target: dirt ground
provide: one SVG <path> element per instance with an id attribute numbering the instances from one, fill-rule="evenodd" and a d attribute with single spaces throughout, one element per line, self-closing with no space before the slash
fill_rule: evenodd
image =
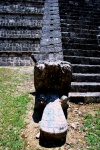
<path id="1" fill-rule="evenodd" d="M 28 91 L 31 99 L 30 103 L 28 103 L 27 110 L 25 117 L 25 127 L 22 131 L 21 133 L 21 137 L 23 142 L 23 150 L 80 150 L 84 149 L 85 150 L 87 149 L 86 144 L 85 138 L 84 137 L 87 131 L 83 132 L 84 127 L 83 124 L 83 115 L 89 113 L 93 115 L 95 115 L 96 109 L 94 108 L 99 107 L 100 107 L 100 104 L 85 104 L 79 103 L 81 104 L 70 103 L 70 108 L 68 108 L 67 113 L 68 111 L 68 116 L 66 120 L 68 124 L 68 130 L 66 138 L 65 144 L 59 147 L 56 146 L 56 147 L 49 148 L 41 146 L 41 144 L 39 144 L 39 139 L 36 139 L 37 132 L 38 134 L 39 132 L 39 119 L 38 121 L 34 120 L 33 113 L 34 115 L 34 110 L 35 96 L 31 94 L 35 91 L 34 85 L 33 68 L 33 67 L 20 68 L 19 72 L 22 73 L 29 73 L 30 78 L 24 83 L 18 87 L 18 91 L 23 92 Z"/>

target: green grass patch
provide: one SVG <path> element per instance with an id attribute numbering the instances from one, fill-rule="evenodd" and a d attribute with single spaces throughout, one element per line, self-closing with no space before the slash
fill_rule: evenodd
<path id="1" fill-rule="evenodd" d="M 96 116 L 93 116 L 90 114 L 85 115 L 84 117 L 85 121 L 84 120 L 84 125 L 87 131 L 86 138 L 85 136 L 86 140 L 87 148 L 89 150 L 99 150 L 100 148 L 100 109 L 98 109 L 96 114 L 94 115 Z"/>
<path id="2" fill-rule="evenodd" d="M 19 71 L 17 70 L 6 68 L 0 68 L 0 120 L 1 118 L 0 125 L 0 150 L 21 150 L 22 148 L 22 142 L 20 136 L 21 129 L 24 127 L 24 115 L 26 111 L 27 107 L 27 103 L 30 101 L 29 94 L 27 93 L 22 93 L 18 95 L 17 97 L 15 93 L 18 85 L 23 83 L 24 82 L 28 79 L 28 74 L 19 74 Z"/>

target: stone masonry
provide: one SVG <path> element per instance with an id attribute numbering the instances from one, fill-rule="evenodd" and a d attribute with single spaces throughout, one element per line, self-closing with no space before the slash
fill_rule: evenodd
<path id="1" fill-rule="evenodd" d="M 73 74 L 71 85 L 71 90 L 69 94 L 70 98 L 73 101 L 80 102 L 88 102 L 86 103 L 95 102 L 100 102 L 100 0 L 59 0 L 59 6 L 61 23 L 62 43 L 64 61 L 68 61 L 72 64 Z"/>
<path id="2" fill-rule="evenodd" d="M 40 49 L 40 42 L 43 17 L 44 7 L 44 0 L 4 0 L 6 1 L 1 0 L 0 3 L 0 47 L 0 66 L 21 66 L 28 65 L 28 66 L 33 64 L 33 62 L 31 58 L 31 54 L 35 53 L 39 53 Z"/>
<path id="3" fill-rule="evenodd" d="M 60 22 L 59 9 L 58 0 L 45 0 L 44 9 L 43 20 L 42 27 L 42 31 L 40 45 L 40 51 L 39 55 L 35 55 L 35 58 L 38 60 L 47 60 L 45 59 L 52 60 L 63 60 L 62 42 L 61 39 L 61 31 Z"/>
<path id="4" fill-rule="evenodd" d="M 31 55 L 35 62 L 39 60 L 51 59 L 56 60 L 62 60 L 70 62 L 72 64 L 73 74 L 72 79 L 71 90 L 69 94 L 71 100 L 85 102 L 100 102 L 100 0 L 58 0 L 58 4 L 57 2 L 52 0 L 51 3 L 44 0 L 1 0 L 0 3 L 0 62 L 0 66 L 16 66 L 33 65 L 33 60 L 32 62 Z"/>

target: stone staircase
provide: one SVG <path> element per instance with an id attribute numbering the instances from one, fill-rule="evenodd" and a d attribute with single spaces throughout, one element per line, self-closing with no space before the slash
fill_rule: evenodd
<path id="1" fill-rule="evenodd" d="M 44 7 L 44 0 L 4 0 L 6 1 L 1 0 L 0 3 L 0 47 L 0 66 L 16 66 L 31 65 L 33 61 L 32 61 L 30 56 L 34 53 L 38 53 L 40 49 L 40 40 L 41 34 L 42 22 Z"/>
<path id="2" fill-rule="evenodd" d="M 69 95 L 72 101 L 92 102 L 95 101 L 100 102 L 100 1 L 96 1 L 89 3 L 90 2 L 60 0 L 59 0 L 60 16 L 61 22 L 62 38 L 62 42 L 63 50 L 64 60 L 72 63 L 73 73 L 71 89 L 71 91 Z"/>
<path id="3" fill-rule="evenodd" d="M 33 61 L 32 62 L 31 56 L 37 56 L 38 60 L 50 57 L 51 58 L 59 58 L 72 63 L 73 73 L 71 89 L 69 96 L 72 101 L 93 102 L 100 102 L 100 0 L 59 0 L 59 9 L 53 0 L 52 1 L 50 5 L 44 6 L 45 0 L 4 0 L 6 1 L 1 0 L 0 3 L 0 62 L 0 66 L 19 66 L 32 65 Z M 44 12 L 44 7 L 46 11 Z M 60 13 L 60 17 L 58 17 Z"/>

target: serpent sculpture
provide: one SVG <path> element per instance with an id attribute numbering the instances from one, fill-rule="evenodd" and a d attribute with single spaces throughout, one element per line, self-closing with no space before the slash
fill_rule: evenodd
<path id="1" fill-rule="evenodd" d="M 65 136 L 66 138 L 67 128 L 67 122 L 64 113 L 67 112 L 68 105 L 68 93 L 70 89 L 71 79 L 72 73 L 71 64 L 67 62 L 61 61 L 52 61 L 46 60 L 44 61 L 38 61 L 35 66 L 34 73 L 34 82 L 36 90 L 35 108 L 39 110 L 43 109 L 42 120 L 41 118 L 40 125 L 40 134 L 41 138 L 50 139 L 63 139 Z"/>

